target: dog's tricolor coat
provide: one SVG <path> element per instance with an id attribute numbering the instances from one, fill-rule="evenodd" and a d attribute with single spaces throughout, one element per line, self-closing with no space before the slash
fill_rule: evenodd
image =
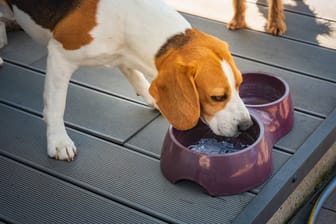
<path id="1" fill-rule="evenodd" d="M 173 126 L 183 130 L 192 128 L 201 117 L 216 134 L 231 136 L 236 135 L 239 130 L 248 128 L 252 123 L 248 112 L 238 94 L 238 89 L 242 79 L 225 42 L 192 28 L 182 16 L 159 0 L 152 1 L 148 0 L 6 0 L 13 12 L 17 21 L 28 34 L 41 43 L 47 45 L 48 49 L 47 68 L 44 96 L 44 116 L 47 126 L 48 156 L 63 160 L 72 160 L 77 151 L 72 141 L 66 133 L 63 120 L 68 83 L 73 72 L 80 66 L 118 66 L 134 87 L 137 93 L 143 96 L 147 103 L 158 108 Z M 155 78 L 150 86 L 142 74 Z"/>

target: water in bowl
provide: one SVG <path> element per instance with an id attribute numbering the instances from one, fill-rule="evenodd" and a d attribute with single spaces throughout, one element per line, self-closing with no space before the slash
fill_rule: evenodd
<path id="1" fill-rule="evenodd" d="M 213 155 L 218 154 L 227 154 L 237 152 L 247 147 L 252 144 L 255 140 L 252 136 L 247 133 L 242 133 L 241 135 L 236 138 L 220 137 L 222 138 L 210 138 L 206 137 L 202 138 L 195 144 L 189 145 L 188 148 L 193 151 L 200 153 Z"/>

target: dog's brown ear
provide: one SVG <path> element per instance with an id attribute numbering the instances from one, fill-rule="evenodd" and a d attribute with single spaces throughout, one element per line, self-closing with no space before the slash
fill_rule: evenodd
<path id="1" fill-rule="evenodd" d="M 192 29 L 193 35 L 197 36 L 197 40 L 200 42 L 196 43 L 200 46 L 204 46 L 208 49 L 209 49 L 221 60 L 225 59 L 229 64 L 231 67 L 236 80 L 239 85 L 242 81 L 242 77 L 240 72 L 237 67 L 231 54 L 230 51 L 228 43 L 218 38 L 199 31 L 196 29 Z"/>
<path id="2" fill-rule="evenodd" d="M 200 114 L 200 106 L 198 92 L 197 92 L 194 80 L 195 69 L 189 66 L 186 66 L 180 63 L 166 65 L 161 67 L 157 76 L 153 81 L 149 89 L 150 94 L 154 97 L 159 108 L 164 117 L 178 130 L 186 130 L 195 126 L 199 120 Z"/>

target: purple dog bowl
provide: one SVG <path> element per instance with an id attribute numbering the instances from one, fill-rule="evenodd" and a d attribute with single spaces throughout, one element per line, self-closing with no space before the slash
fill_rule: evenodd
<path id="1" fill-rule="evenodd" d="M 235 194 L 243 192 L 253 188 L 261 184 L 270 176 L 272 169 L 272 147 L 278 139 L 289 132 L 293 125 L 293 107 L 289 90 L 287 83 L 276 77 L 267 74 L 255 73 L 247 73 L 243 75 L 243 82 L 240 88 L 240 95 L 250 112 L 254 125 L 236 138 L 228 138 L 221 136 L 217 136 L 211 132 L 208 126 L 200 122 L 192 129 L 185 131 L 180 131 L 170 126 L 165 138 L 162 148 L 161 161 L 161 169 L 163 174 L 170 182 L 175 183 L 181 180 L 190 180 L 195 182 L 202 186 L 209 194 L 214 196 Z M 202 138 L 207 138 L 216 139 L 216 141 L 228 141 L 233 145 L 241 146 L 240 142 L 247 147 L 239 149 L 239 146 L 235 152 L 224 154 L 210 154 L 193 151 L 188 147 L 195 144 Z"/>
<path id="2" fill-rule="evenodd" d="M 243 82 L 240 88 L 240 95 L 250 112 L 255 114 L 261 118 L 265 127 L 266 133 L 270 139 L 273 145 L 280 138 L 286 134 L 292 129 L 294 120 L 293 105 L 291 96 L 288 84 L 283 80 L 277 77 L 271 75 L 260 73 L 245 73 L 243 76 Z"/>

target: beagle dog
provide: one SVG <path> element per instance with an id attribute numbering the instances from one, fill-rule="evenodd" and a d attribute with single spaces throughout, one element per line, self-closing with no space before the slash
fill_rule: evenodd
<path id="1" fill-rule="evenodd" d="M 249 113 L 238 93 L 242 78 L 229 51 L 228 44 L 214 37 L 201 32 L 193 27 L 179 14 L 160 0 L 151 1 L 137 0 L 5 0 L 21 27 L 34 39 L 47 46 L 48 52 L 44 94 L 44 117 L 47 127 L 47 145 L 48 155 L 56 159 L 71 161 L 78 151 L 66 131 L 63 120 L 68 84 L 71 76 L 75 70 L 81 66 L 117 66 L 123 73 L 134 87 L 136 92 L 150 105 L 158 108 L 166 119 L 177 129 L 186 130 L 194 127 L 200 118 L 207 123 L 213 132 L 219 135 L 234 136 L 241 130 L 245 130 L 252 125 Z M 155 78 L 150 85 L 143 74 Z"/>
<path id="2" fill-rule="evenodd" d="M 268 16 L 267 31 L 268 32 L 274 35 L 283 35 L 286 31 L 287 29 L 285 21 L 285 17 L 283 11 L 283 7 L 282 0 L 268 0 L 269 10 Z M 247 26 L 245 20 L 246 3 L 245 0 L 233 0 L 234 14 L 232 20 L 228 23 L 227 27 L 230 29 L 234 30 L 244 28 L 248 27 Z"/>

